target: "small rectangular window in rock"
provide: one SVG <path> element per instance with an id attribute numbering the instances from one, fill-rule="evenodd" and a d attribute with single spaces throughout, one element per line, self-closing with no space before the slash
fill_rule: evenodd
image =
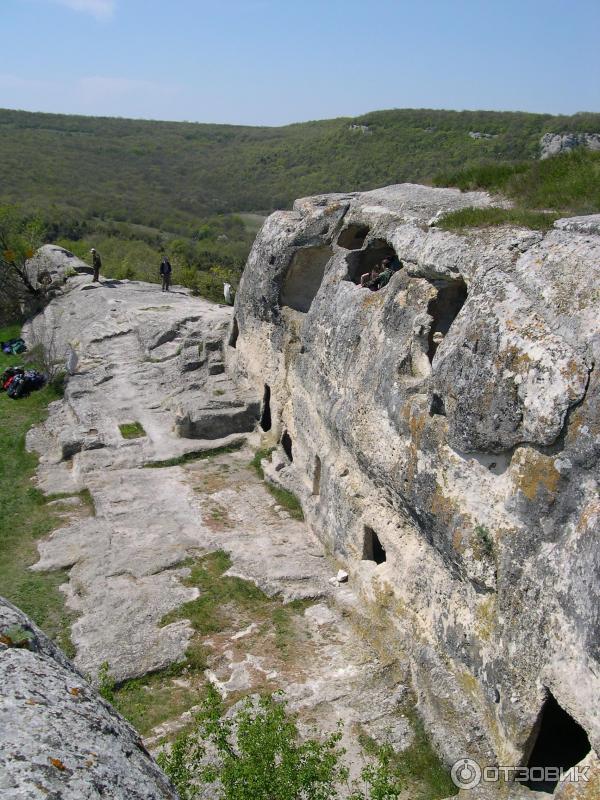
<path id="1" fill-rule="evenodd" d="M 363 560 L 374 561 L 377 565 L 386 562 L 386 552 L 379 538 L 373 529 L 365 525 L 364 531 L 363 546 Z"/>

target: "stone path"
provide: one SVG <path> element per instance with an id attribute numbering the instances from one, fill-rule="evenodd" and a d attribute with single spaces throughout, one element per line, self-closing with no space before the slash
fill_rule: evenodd
<path id="1" fill-rule="evenodd" d="M 226 697 L 265 689 L 284 688 L 292 707 L 300 712 L 302 724 L 332 731 L 340 719 L 354 772 L 361 767 L 357 737 L 361 732 L 403 748 L 411 739 L 410 727 L 400 708 L 405 695 L 402 675 L 383 663 L 356 630 L 354 620 L 359 604 L 350 587 L 333 587 L 328 580 L 337 570 L 309 529 L 282 509 L 248 466 L 253 454 L 249 447 L 180 465 L 147 469 L 145 465 L 241 440 L 240 433 L 209 440 L 180 437 L 182 417 L 190 427 L 206 424 L 198 409 L 211 416 L 251 406 L 220 369 L 215 338 L 226 329 L 232 311 L 182 294 L 162 295 L 157 287 L 133 282 L 112 282 L 90 289 L 89 277 L 74 278 L 72 289 L 46 311 L 46 329 L 56 328 L 58 348 L 75 339 L 80 356 L 79 372 L 69 380 L 64 400 L 52 405 L 48 422 L 30 434 L 27 445 L 41 454 L 37 483 L 47 492 L 91 491 L 96 516 L 77 517 L 39 544 L 38 570 L 69 568 L 69 581 L 64 590 L 68 607 L 78 614 L 72 630 L 77 666 L 94 676 L 105 660 L 119 681 L 159 670 L 183 658 L 194 632 L 187 619 L 160 625 L 164 615 L 198 596 L 199 590 L 182 582 L 191 570 L 182 562 L 214 550 L 226 550 L 233 562 L 228 573 L 253 581 L 271 598 L 314 600 L 294 620 L 293 644 L 287 657 L 266 645 L 272 632 L 254 623 L 205 638 L 209 654 L 207 676 Z M 184 714 L 160 726 L 149 739 L 150 746 L 190 718 Z M 146 435 L 129 440 L 122 437 L 118 425 L 140 422 Z"/>

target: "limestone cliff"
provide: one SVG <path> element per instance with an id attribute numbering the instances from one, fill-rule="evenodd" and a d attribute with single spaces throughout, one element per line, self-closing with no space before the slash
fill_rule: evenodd
<path id="1" fill-rule="evenodd" d="M 280 447 L 271 476 L 298 494 L 313 530 L 346 567 L 374 612 L 388 620 L 388 648 L 409 653 L 420 709 L 447 760 L 469 755 L 491 763 L 525 764 L 544 759 L 542 743 L 553 723 L 559 726 L 565 766 L 600 750 L 600 648 L 598 500 L 600 386 L 595 364 L 600 352 L 600 237 L 593 217 L 558 223 L 548 234 L 514 228 L 486 229 L 460 235 L 437 230 L 434 222 L 442 212 L 491 202 L 487 194 L 402 185 L 365 193 L 299 199 L 291 211 L 271 214 L 259 234 L 242 277 L 228 349 L 228 365 L 263 398 L 262 428 Z M 359 287 L 359 277 L 386 256 L 399 258 L 402 265 L 385 288 L 375 292 Z"/>

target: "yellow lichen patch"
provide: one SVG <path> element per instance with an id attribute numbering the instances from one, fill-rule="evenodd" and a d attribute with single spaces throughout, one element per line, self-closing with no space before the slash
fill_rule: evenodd
<path id="1" fill-rule="evenodd" d="M 465 549 L 465 544 L 464 531 L 460 528 L 456 528 L 453 534 L 452 541 L 453 548 L 459 553 L 463 553 Z"/>
<path id="2" fill-rule="evenodd" d="M 511 345 L 504 350 L 503 352 L 499 353 L 503 366 L 520 373 L 527 372 L 532 362 L 528 354 L 513 345 Z"/>
<path id="3" fill-rule="evenodd" d="M 381 306 L 384 302 L 385 296 L 379 292 L 371 292 L 369 291 L 363 299 L 361 304 L 363 308 L 368 308 L 374 306 Z"/>
<path id="4" fill-rule="evenodd" d="M 431 496 L 429 506 L 432 513 L 446 523 L 450 523 L 453 517 L 459 510 L 452 499 L 443 494 L 441 487 L 437 485 L 435 490 Z"/>
<path id="5" fill-rule="evenodd" d="M 479 638 L 485 640 L 489 640 L 493 632 L 495 625 L 495 619 L 496 603 L 495 596 L 490 595 L 477 605 L 476 612 L 476 628 Z"/>
<path id="6" fill-rule="evenodd" d="M 600 796 L 600 768 L 594 763 L 587 775 L 587 781 L 565 782 L 561 785 L 558 791 L 558 797 L 562 800 L 597 800 Z"/>
<path id="7" fill-rule="evenodd" d="M 477 678 L 467 671 L 462 671 L 457 674 L 457 681 L 465 692 L 466 693 L 475 698 L 479 697 L 481 692 L 481 688 Z"/>
<path id="8" fill-rule="evenodd" d="M 593 500 L 586 505 L 580 512 L 579 519 L 576 526 L 577 530 L 581 532 L 586 530 L 592 532 L 595 528 L 597 521 L 600 516 L 600 500 Z"/>
<path id="9" fill-rule="evenodd" d="M 545 490 L 551 497 L 555 495 L 561 476 L 554 464 L 554 458 L 532 451 L 527 451 L 521 455 L 520 469 L 515 477 L 516 486 L 528 500 L 533 501 L 540 492 Z"/>
<path id="10" fill-rule="evenodd" d="M 411 405 L 407 404 L 404 408 L 403 415 L 407 426 L 410 432 L 412 443 L 416 448 L 420 448 L 420 440 L 428 419 L 428 413 L 423 412 Z"/>

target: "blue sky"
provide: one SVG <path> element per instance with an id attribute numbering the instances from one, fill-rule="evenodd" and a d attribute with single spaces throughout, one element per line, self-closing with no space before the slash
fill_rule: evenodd
<path id="1" fill-rule="evenodd" d="M 212 122 L 273 125 L 338 116 L 352 116 L 381 108 L 426 108 L 520 110 L 569 114 L 581 110 L 600 111 L 600 0 L 312 0 L 105 0 L 0 0 L 0 28 L 3 46 L 0 67 L 0 107 L 54 112 Z"/>

